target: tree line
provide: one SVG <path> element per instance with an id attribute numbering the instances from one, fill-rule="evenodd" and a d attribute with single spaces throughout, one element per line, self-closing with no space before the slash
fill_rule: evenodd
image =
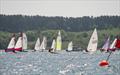
<path id="1" fill-rule="evenodd" d="M 18 32 L 32 30 L 38 30 L 40 31 L 53 29 L 54 30 L 61 29 L 66 31 L 77 32 L 84 31 L 88 31 L 95 28 L 95 27 L 100 30 L 103 29 L 113 28 L 117 28 L 119 27 L 120 29 L 120 16 L 103 16 L 95 17 L 91 16 L 75 17 L 77 18 L 73 17 L 68 17 L 54 16 L 56 17 L 40 16 L 38 15 L 34 16 L 18 15 L 7 15 L 1 14 L 0 17 L 0 31 L 14 32 Z"/>

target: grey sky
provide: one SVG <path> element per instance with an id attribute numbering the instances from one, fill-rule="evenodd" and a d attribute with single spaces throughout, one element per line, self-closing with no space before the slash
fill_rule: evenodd
<path id="1" fill-rule="evenodd" d="M 86 16 L 92 16 L 109 15 L 120 15 L 120 1 L 118 0 L 88 0 L 90 1 L 86 0 L 0 0 L 0 14 L 17 14 L 30 15 L 34 15 L 51 16 L 71 16 L 75 17 Z"/>

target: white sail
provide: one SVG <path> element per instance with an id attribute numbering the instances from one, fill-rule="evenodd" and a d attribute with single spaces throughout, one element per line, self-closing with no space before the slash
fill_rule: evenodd
<path id="1" fill-rule="evenodd" d="M 27 37 L 25 33 L 23 33 L 22 36 L 23 39 L 22 40 L 23 45 L 22 43 L 22 49 L 27 49 Z"/>
<path id="2" fill-rule="evenodd" d="M 116 37 L 110 46 L 110 49 L 114 49 L 115 48 L 115 44 L 116 44 L 117 39 Z"/>
<path id="3" fill-rule="evenodd" d="M 71 51 L 73 50 L 73 45 L 72 40 L 68 45 L 68 49 L 66 50 Z"/>
<path id="4" fill-rule="evenodd" d="M 22 48 L 22 37 L 19 37 L 17 42 L 15 46 L 15 49 L 19 49 Z"/>
<path id="5" fill-rule="evenodd" d="M 61 50 L 62 42 L 61 38 L 61 34 L 59 30 L 56 42 L 56 50 Z"/>
<path id="6" fill-rule="evenodd" d="M 12 37 L 8 45 L 7 49 L 13 49 L 15 46 L 15 37 Z"/>
<path id="7" fill-rule="evenodd" d="M 109 48 L 110 42 L 110 38 L 109 36 L 107 40 L 106 40 L 104 45 L 103 45 L 102 49 L 107 51 Z"/>
<path id="8" fill-rule="evenodd" d="M 90 52 L 92 52 L 92 53 L 96 51 L 97 49 L 98 39 L 97 30 L 95 28 L 94 31 L 92 35 L 88 44 L 87 50 Z"/>
<path id="9" fill-rule="evenodd" d="M 55 39 L 54 39 L 51 46 L 52 51 L 55 52 L 55 48 L 56 44 Z"/>
<path id="10" fill-rule="evenodd" d="M 40 50 L 40 39 L 38 38 L 35 45 L 34 49 L 36 50 Z"/>
<path id="11" fill-rule="evenodd" d="M 40 47 L 41 50 L 45 50 L 47 45 L 47 41 L 46 37 L 43 37 L 43 40 Z"/>

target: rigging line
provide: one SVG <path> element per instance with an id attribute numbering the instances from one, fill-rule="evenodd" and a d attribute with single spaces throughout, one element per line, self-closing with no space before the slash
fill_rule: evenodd
<path id="1" fill-rule="evenodd" d="M 112 51 L 111 51 L 106 60 L 107 62 L 109 60 L 110 56 L 112 53 Z"/>

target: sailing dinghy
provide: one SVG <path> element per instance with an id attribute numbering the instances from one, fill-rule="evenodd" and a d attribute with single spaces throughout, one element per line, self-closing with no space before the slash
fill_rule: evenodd
<path id="1" fill-rule="evenodd" d="M 89 43 L 88 44 L 87 51 L 91 53 L 93 53 L 97 50 L 98 38 L 97 32 L 96 28 L 95 28 L 90 39 Z"/>
<path id="2" fill-rule="evenodd" d="M 69 42 L 68 47 L 66 51 L 68 51 L 69 52 L 73 50 L 73 43 L 72 42 L 73 41 Z"/>
<path id="3" fill-rule="evenodd" d="M 110 52 L 106 60 L 104 60 L 100 61 L 99 66 L 104 67 L 108 66 L 107 67 L 109 66 L 109 62 L 108 61 L 110 57 L 110 56 L 112 53 L 114 51 L 118 48 L 120 48 L 120 40 L 116 38 L 115 38 L 112 44 L 111 44 L 109 49 L 108 49 Z"/>
<path id="4" fill-rule="evenodd" d="M 21 37 L 19 37 L 14 49 L 16 51 L 22 51 L 26 49 L 27 49 L 27 37 L 25 33 L 21 33 L 20 36 Z"/>
<path id="5" fill-rule="evenodd" d="M 60 51 L 62 47 L 62 43 L 61 36 L 61 32 L 59 30 L 58 35 L 56 41 L 56 51 Z"/>
<path id="6" fill-rule="evenodd" d="M 35 51 L 39 51 L 40 49 L 40 39 L 38 37 L 34 48 Z"/>
<path id="7" fill-rule="evenodd" d="M 61 50 L 62 43 L 61 36 L 61 32 L 59 30 L 58 35 L 56 40 L 56 42 L 54 38 L 51 46 L 51 49 L 49 49 L 49 52 L 56 54 L 59 54 L 56 52 Z"/>
<path id="8" fill-rule="evenodd" d="M 8 45 L 7 49 L 5 49 L 5 52 L 12 52 L 10 51 L 14 52 L 15 42 L 15 34 L 14 34 L 11 39 Z"/>
<path id="9" fill-rule="evenodd" d="M 44 35 L 43 40 L 40 46 L 40 50 L 42 51 L 46 49 L 47 43 L 47 39 Z"/>
<path id="10" fill-rule="evenodd" d="M 108 38 L 105 42 L 105 43 L 102 48 L 101 51 L 108 51 L 108 50 L 110 46 L 110 37 L 108 37 Z"/>
<path id="11" fill-rule="evenodd" d="M 109 51 L 115 51 L 116 49 L 115 45 L 116 45 L 117 38 L 116 37 L 110 46 Z"/>
<path id="12" fill-rule="evenodd" d="M 53 39 L 51 47 L 49 50 L 49 52 L 54 53 L 55 53 L 56 49 L 55 51 L 56 42 L 55 39 Z"/>

